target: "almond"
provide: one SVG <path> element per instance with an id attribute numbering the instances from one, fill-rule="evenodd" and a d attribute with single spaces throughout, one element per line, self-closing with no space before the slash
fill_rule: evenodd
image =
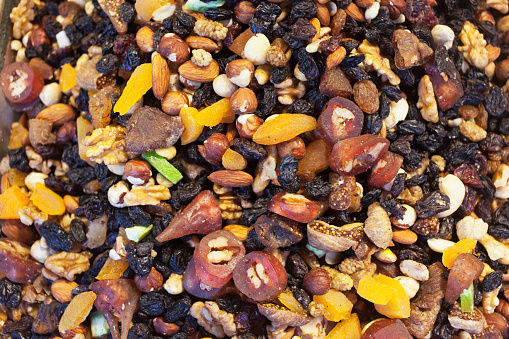
<path id="1" fill-rule="evenodd" d="M 329 26 L 330 22 L 330 14 L 329 9 L 325 5 L 318 2 L 318 1 L 314 1 L 317 7 L 317 11 L 316 16 L 317 18 L 320 22 L 322 26 L 327 27 Z"/>
<path id="2" fill-rule="evenodd" d="M 196 36 L 188 36 L 185 41 L 189 46 L 190 47 L 194 49 L 202 49 L 208 52 L 212 52 L 218 50 L 219 48 L 217 44 L 212 40 L 208 38 L 204 37 Z"/>
<path id="3" fill-rule="evenodd" d="M 54 125 L 59 126 L 64 124 L 69 121 L 74 120 L 75 116 L 75 112 L 73 108 L 66 104 L 58 103 L 48 107 L 40 112 L 37 116 L 36 119 L 48 120 L 54 123 Z"/>
<path id="4" fill-rule="evenodd" d="M 154 53 L 152 60 L 152 84 L 154 96 L 158 99 L 161 100 L 167 92 L 170 82 L 170 70 L 167 62 L 163 56 L 159 54 Z"/>
<path id="5" fill-rule="evenodd" d="M 208 66 L 204 67 L 200 67 L 196 65 L 190 60 L 180 66 L 178 70 L 180 75 L 187 80 L 196 82 L 201 83 L 205 83 L 213 81 L 219 74 L 219 67 L 216 61 L 213 60 Z"/>
<path id="6" fill-rule="evenodd" d="M 346 49 L 342 46 L 338 48 L 328 56 L 327 55 L 326 64 L 328 70 L 337 66 L 342 62 L 346 55 Z"/>
<path id="7" fill-rule="evenodd" d="M 154 33 L 149 27 L 145 26 L 140 28 L 136 34 L 136 41 L 139 48 L 144 52 L 149 53 L 154 51 L 153 40 Z"/>
<path id="8" fill-rule="evenodd" d="M 3 223 L 1 228 L 2 232 L 7 238 L 18 241 L 28 245 L 32 245 L 35 241 L 39 239 L 38 233 L 36 231 L 32 226 L 28 226 L 23 224 L 18 220 L 14 219 L 6 219 Z"/>
<path id="9" fill-rule="evenodd" d="M 180 37 L 173 33 L 166 33 L 161 39 L 160 43 L 158 47 L 158 52 L 163 56 L 167 58 L 178 65 L 180 65 L 188 60 L 190 56 L 190 51 L 189 47 Z"/>
<path id="10" fill-rule="evenodd" d="M 162 109 L 166 114 L 173 115 L 179 115 L 181 108 L 189 106 L 189 99 L 186 93 L 179 91 L 170 91 L 165 94 L 161 101 L 161 105 Z"/>
<path id="11" fill-rule="evenodd" d="M 417 240 L 417 234 L 414 232 L 408 229 L 394 229 L 392 235 L 392 240 L 395 242 L 402 244 L 412 244 L 416 242 Z"/>
<path id="12" fill-rule="evenodd" d="M 367 21 L 365 20 L 364 11 L 360 8 L 356 5 L 356 4 L 352 2 L 345 9 L 346 14 L 355 20 L 355 21 L 362 22 Z"/>
<path id="13" fill-rule="evenodd" d="M 78 284 L 74 282 L 70 282 L 64 279 L 59 279 L 55 281 L 54 281 L 51 286 L 51 292 L 54 298 L 61 303 L 66 303 L 71 301 L 72 300 L 72 296 L 71 294 L 73 289 L 79 286 Z"/>
<path id="14" fill-rule="evenodd" d="M 208 177 L 209 180 L 219 185 L 226 187 L 242 187 L 251 185 L 253 182 L 253 177 L 248 173 L 242 171 L 226 170 L 220 170 L 210 174 Z"/>

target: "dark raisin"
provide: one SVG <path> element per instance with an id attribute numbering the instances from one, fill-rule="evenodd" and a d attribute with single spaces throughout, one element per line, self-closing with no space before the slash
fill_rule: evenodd
<path id="1" fill-rule="evenodd" d="M 278 177 L 278 181 L 283 188 L 287 191 L 291 193 L 296 193 L 301 185 L 301 181 L 300 177 L 296 176 L 298 161 L 292 153 L 283 157 L 280 162 L 278 169 L 279 173 Z"/>
<path id="2" fill-rule="evenodd" d="M 291 290 L 293 294 L 296 299 L 303 307 L 303 308 L 307 309 L 311 301 L 311 299 L 309 295 L 304 290 L 300 288 L 292 287 Z"/>
<path id="3" fill-rule="evenodd" d="M 501 87 L 494 85 L 489 88 L 484 98 L 486 103 L 485 108 L 489 115 L 495 117 L 501 117 L 505 111 L 507 107 L 507 98 L 504 91 Z"/>
<path id="4" fill-rule="evenodd" d="M 119 9 L 119 15 L 120 17 L 123 21 L 128 23 L 133 22 L 136 16 L 136 11 L 133 5 L 127 2 L 124 3 L 123 2 Z"/>
<path id="5" fill-rule="evenodd" d="M 405 120 L 398 124 L 398 133 L 406 135 L 411 134 L 422 135 L 425 131 L 425 126 L 422 122 L 414 120 Z"/>
<path id="6" fill-rule="evenodd" d="M 172 300 L 165 295 L 161 293 L 155 292 L 148 292 L 150 293 L 143 294 L 138 301 L 139 311 L 140 312 L 148 316 L 155 317 L 162 315 L 167 308 L 172 306 Z"/>
<path id="7" fill-rule="evenodd" d="M 129 330 L 127 337 L 127 339 L 147 339 L 151 338 L 149 329 L 146 324 L 140 323 L 138 323 L 133 325 Z"/>
<path id="8" fill-rule="evenodd" d="M 189 248 L 180 246 L 175 248 L 172 252 L 168 262 L 168 265 L 172 272 L 178 274 L 183 274 L 188 264 L 192 257 L 193 251 Z"/>
<path id="9" fill-rule="evenodd" d="M 80 45 L 83 34 L 74 24 L 67 24 L 64 28 L 64 32 L 71 42 L 72 45 L 75 46 Z"/>
<path id="10" fill-rule="evenodd" d="M 397 198 L 405 188 L 405 181 L 407 174 L 405 173 L 400 173 L 398 174 L 397 174 L 394 180 L 391 188 L 391 192 L 392 196 Z"/>
<path id="11" fill-rule="evenodd" d="M 235 151 L 239 152 L 248 162 L 253 161 L 259 160 L 265 158 L 267 155 L 267 151 L 260 145 L 247 139 L 243 138 L 236 138 L 234 141 L 234 147 Z"/>
<path id="12" fill-rule="evenodd" d="M 47 243 L 50 248 L 56 251 L 71 251 L 75 241 L 74 237 L 68 232 L 66 231 L 59 225 L 50 221 L 46 221 L 40 226 L 39 231 L 44 238 L 45 238 Z"/>
<path id="13" fill-rule="evenodd" d="M 340 64 L 340 67 L 344 68 L 357 67 L 360 63 L 364 61 L 365 56 L 362 54 L 358 55 L 350 56 L 346 56 Z"/>
<path id="14" fill-rule="evenodd" d="M 441 212 L 448 210 L 450 207 L 450 201 L 449 197 L 442 192 L 438 190 L 424 195 L 416 204 L 415 207 L 417 214 L 420 218 L 429 218 Z"/>
<path id="15" fill-rule="evenodd" d="M 379 134 L 383 126 L 383 121 L 379 114 L 375 113 L 376 114 L 365 114 L 364 119 L 365 119 L 364 126 L 364 130 L 366 134 L 370 134 L 377 135 Z"/>
<path id="16" fill-rule="evenodd" d="M 89 291 L 89 287 L 86 285 L 80 285 L 76 287 L 71 291 L 71 296 L 74 298 L 76 295 Z"/>
<path id="17" fill-rule="evenodd" d="M 386 93 L 382 93 L 379 98 L 380 104 L 378 113 L 382 119 L 385 119 L 389 116 L 390 112 L 390 105 L 387 94 Z"/>
<path id="18" fill-rule="evenodd" d="M 254 304 L 244 304 L 236 314 L 234 320 L 237 330 L 242 333 L 245 332 L 254 332 L 258 330 L 265 322 L 265 318 L 260 314 L 256 305 Z"/>
<path id="19" fill-rule="evenodd" d="M 300 18 L 296 20 L 295 24 L 292 25 L 292 34 L 296 40 L 306 40 L 311 38 L 315 36 L 317 32 L 316 28 L 311 24 L 309 20 L 302 18 Z"/>
<path id="20" fill-rule="evenodd" d="M 21 148 L 9 150 L 9 164 L 10 168 L 15 168 L 22 172 L 26 173 L 30 173 L 31 169 L 29 165 L 29 161 L 25 151 L 25 147 L 19 147 Z"/>
<path id="21" fill-rule="evenodd" d="M 352 68 L 345 69 L 345 74 L 352 79 L 357 81 L 368 80 L 370 79 L 370 77 L 367 72 L 363 69 L 359 67 L 350 67 Z"/>
<path id="22" fill-rule="evenodd" d="M 43 21 L 43 26 L 46 33 L 50 39 L 54 39 L 56 38 L 56 34 L 62 31 L 62 25 L 52 16 L 47 16 Z"/>
<path id="23" fill-rule="evenodd" d="M 81 220 L 76 218 L 71 221 L 70 226 L 70 232 L 75 239 L 78 243 L 83 244 L 87 241 L 86 231 L 86 227 L 85 223 Z"/>
<path id="24" fill-rule="evenodd" d="M 196 22 L 195 18 L 189 14 L 181 10 L 177 9 L 173 15 L 172 26 L 173 32 L 183 38 L 187 37 L 192 31 Z"/>
<path id="25" fill-rule="evenodd" d="M 221 309 L 229 313 L 234 313 L 239 309 L 242 304 L 242 298 L 236 293 L 225 293 L 223 294 L 222 294 L 216 298 L 216 302 Z"/>
<path id="26" fill-rule="evenodd" d="M 289 76 L 290 72 L 289 68 L 285 66 L 283 67 L 274 67 L 274 68 L 271 74 L 270 81 L 270 82 L 274 84 L 278 84 L 284 81 Z"/>
<path id="27" fill-rule="evenodd" d="M 388 197 L 381 197 L 379 201 L 382 208 L 387 211 L 387 212 L 401 217 L 404 213 L 405 212 L 405 208 L 403 207 L 399 201 L 394 198 Z"/>
<path id="28" fill-rule="evenodd" d="M 422 248 L 415 244 L 410 244 L 400 251 L 398 255 L 398 259 L 401 261 L 406 260 L 413 260 L 426 265 L 429 263 L 430 259 L 430 255 Z"/>
<path id="29" fill-rule="evenodd" d="M 153 220 L 150 214 L 151 213 L 146 212 L 141 206 L 131 206 L 129 207 L 128 208 L 128 212 L 129 216 L 134 223 L 135 225 L 148 227 L 147 226 L 153 225 Z"/>
<path id="30" fill-rule="evenodd" d="M 232 18 L 233 14 L 234 13 L 230 10 L 222 8 L 218 8 L 214 9 L 210 9 L 204 12 L 204 16 L 208 19 L 216 21 L 228 20 Z"/>
<path id="31" fill-rule="evenodd" d="M 265 85 L 257 94 L 258 106 L 257 110 L 254 113 L 262 118 L 266 118 L 272 114 L 277 102 L 277 95 L 276 90 L 273 86 L 269 85 Z"/>
<path id="32" fill-rule="evenodd" d="M 93 168 L 91 167 L 82 167 L 80 168 L 76 168 L 71 170 L 66 173 L 66 175 L 73 183 L 78 184 L 80 185 L 85 184 L 95 179 L 95 172 Z"/>
<path id="33" fill-rule="evenodd" d="M 326 182 L 318 178 L 309 182 L 304 185 L 306 192 L 310 195 L 312 199 L 317 200 L 321 200 L 327 197 L 328 197 L 332 190 L 332 185 L 328 182 Z"/>
<path id="34" fill-rule="evenodd" d="M 170 308 L 168 308 L 164 316 L 165 321 L 169 323 L 173 323 L 186 317 L 190 309 L 192 304 L 191 299 L 187 296 L 186 296 L 176 301 Z"/>
<path id="35" fill-rule="evenodd" d="M 300 279 L 303 279 L 306 274 L 307 274 L 309 270 L 307 265 L 300 255 L 296 253 L 294 253 L 289 256 L 286 261 L 286 266 L 285 266 L 288 272 L 289 273 L 293 276 Z"/>
<path id="36" fill-rule="evenodd" d="M 134 46 L 130 46 L 125 52 L 122 56 L 121 58 L 120 69 L 124 70 L 125 71 L 132 71 L 141 64 L 141 60 L 137 50 Z"/>
<path id="37" fill-rule="evenodd" d="M 63 176 L 50 176 L 44 179 L 44 183 L 45 181 L 45 186 L 49 188 L 59 194 L 64 195 L 68 194 L 74 196 L 83 194 L 81 186 L 72 182 L 67 178 Z"/>
<path id="38" fill-rule="evenodd" d="M 97 62 L 96 67 L 97 72 L 106 73 L 110 72 L 114 70 L 118 67 L 118 63 L 119 61 L 117 56 L 113 54 L 108 54 L 104 56 Z"/>
<path id="39" fill-rule="evenodd" d="M 176 190 L 172 190 L 170 203 L 175 209 L 179 209 L 179 208 L 188 204 L 203 190 L 201 185 L 198 183 L 185 183 L 176 187 Z"/>
<path id="40" fill-rule="evenodd" d="M 263 249 L 265 247 L 258 239 L 258 237 L 255 229 L 253 227 L 248 233 L 245 243 L 246 250 L 251 251 L 255 251 Z M 260 215 L 263 214 L 262 212 Z"/>
<path id="41" fill-rule="evenodd" d="M 153 247 L 153 243 L 130 243 L 125 246 L 126 254 L 126 258 L 130 268 L 139 276 L 145 276 L 149 274 L 152 268 L 153 263 L 152 262 L 153 260 L 151 254 Z"/>
<path id="42" fill-rule="evenodd" d="M 93 31 L 94 29 L 94 24 L 95 26 L 93 19 L 84 12 L 78 12 L 73 19 L 73 22 L 76 27 L 80 30 L 85 33 L 89 33 Z M 83 43 L 83 39 L 82 38 L 81 44 Z"/>
<path id="43" fill-rule="evenodd" d="M 482 290 L 485 292 L 491 292 L 495 290 L 501 286 L 502 285 L 503 277 L 503 273 L 500 271 L 494 271 L 485 276 L 484 280 L 482 282 Z"/>
<path id="44" fill-rule="evenodd" d="M 290 13 L 290 20 L 293 21 L 297 19 L 298 18 L 306 18 L 310 19 L 314 17 L 315 16 L 317 11 L 317 7 L 314 2 L 307 0 L 303 0 L 305 1 L 300 1 L 296 4 L 293 7 Z"/>
<path id="45" fill-rule="evenodd" d="M 303 73 L 308 81 L 317 78 L 319 75 L 319 70 L 317 65 L 310 53 L 307 52 L 305 48 L 300 48 L 297 55 L 298 61 L 298 67 L 299 71 Z"/>
<path id="46" fill-rule="evenodd" d="M 315 114 L 313 105 L 308 101 L 304 99 L 296 99 L 298 100 L 294 100 L 287 112 L 288 113 L 296 113 L 309 115 L 314 116 Z"/>
<path id="47" fill-rule="evenodd" d="M 212 83 L 205 83 L 199 88 L 194 93 L 191 105 L 196 108 L 199 108 L 203 106 L 205 102 L 208 98 L 213 92 Z"/>
<path id="48" fill-rule="evenodd" d="M 366 207 L 367 207 L 376 201 L 381 194 L 381 189 L 373 189 L 365 194 L 361 199 L 361 204 Z"/>
<path id="49" fill-rule="evenodd" d="M 0 281 L 0 304 L 7 307 L 12 308 L 18 308 L 22 300 L 22 288 L 20 284 L 13 283 L 6 278 L 2 278 Z"/>

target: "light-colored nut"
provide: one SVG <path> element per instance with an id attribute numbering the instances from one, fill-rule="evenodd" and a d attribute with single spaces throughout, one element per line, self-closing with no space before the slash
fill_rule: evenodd
<path id="1" fill-rule="evenodd" d="M 253 76 L 254 70 L 254 66 L 252 62 L 248 60 L 244 59 L 237 59 L 228 63 L 226 67 L 226 74 L 229 80 L 236 85 L 240 87 L 245 87 L 249 85 Z"/>
<path id="2" fill-rule="evenodd" d="M 509 247 L 506 245 L 500 242 L 490 235 L 486 234 L 479 242 L 484 246 L 487 252 L 490 259 L 492 260 L 496 260 L 505 265 L 509 264 Z"/>
<path id="3" fill-rule="evenodd" d="M 176 7 L 177 6 L 173 3 L 169 3 L 157 8 L 153 13 L 152 11 L 152 16 L 151 16 L 154 21 L 160 23 L 165 19 L 170 17 L 174 14 Z"/>
<path id="4" fill-rule="evenodd" d="M 183 292 L 184 291 L 183 280 L 183 275 L 172 273 L 165 283 L 164 283 L 163 287 L 169 294 L 173 295 L 177 295 Z"/>
<path id="5" fill-rule="evenodd" d="M 427 240 L 428 245 L 432 251 L 439 253 L 442 253 L 448 248 L 454 245 L 455 243 L 449 240 L 437 238 L 432 238 Z"/>
<path id="6" fill-rule="evenodd" d="M 221 74 L 213 80 L 213 88 L 217 95 L 224 97 L 229 97 L 238 89 L 237 85 L 233 84 L 228 78 L 226 74 Z"/>
<path id="7" fill-rule="evenodd" d="M 188 36 L 185 41 L 189 46 L 190 47 L 194 49 L 202 49 L 208 52 L 212 52 L 218 50 L 219 48 L 217 44 L 212 40 L 206 37 L 194 36 Z"/>
<path id="8" fill-rule="evenodd" d="M 256 131 L 264 122 L 264 120 L 254 114 L 245 114 L 238 117 L 236 123 L 236 127 L 238 132 L 240 136 L 244 138 L 251 139 Z"/>
<path id="9" fill-rule="evenodd" d="M 31 256 L 37 261 L 44 264 L 45 260 L 51 255 L 55 253 L 50 249 L 45 240 L 42 236 L 41 239 L 36 241 L 31 247 L 30 252 Z"/>
<path id="10" fill-rule="evenodd" d="M 409 110 L 409 106 L 407 100 L 404 98 L 396 102 L 390 101 L 390 113 L 388 117 L 384 121 L 386 125 L 386 129 L 390 129 L 397 125 L 401 121 L 405 120 Z"/>
<path id="11" fill-rule="evenodd" d="M 416 105 L 420 110 L 422 117 L 427 121 L 435 123 L 439 121 L 437 102 L 435 98 L 435 95 L 430 77 L 428 75 L 424 75 L 421 79 L 419 83 L 418 88 L 419 99 Z"/>
<path id="12" fill-rule="evenodd" d="M 452 47 L 455 36 L 454 32 L 449 26 L 443 25 L 435 25 L 431 31 L 431 34 L 433 39 L 434 47 L 441 45 L 445 45 L 443 46 L 448 50 Z"/>
<path id="13" fill-rule="evenodd" d="M 465 59 L 468 63 L 482 70 L 486 67 L 489 62 L 489 54 L 486 48 L 487 43 L 484 39 L 483 34 L 480 33 L 475 25 L 468 21 L 465 21 L 462 30 L 459 34 L 463 46 L 458 46 L 458 51 L 462 52 Z"/>
<path id="14" fill-rule="evenodd" d="M 154 33 L 149 27 L 145 26 L 139 29 L 136 34 L 136 41 L 138 46 L 143 52 L 150 53 L 154 51 L 153 40 Z"/>
<path id="15" fill-rule="evenodd" d="M 475 123 L 467 120 L 468 121 L 462 121 L 462 122 L 459 127 L 460 129 L 461 134 L 462 134 L 470 140 L 476 142 L 478 142 L 486 138 L 487 134 L 487 133 L 483 128 L 479 126 Z"/>
<path id="16" fill-rule="evenodd" d="M 367 8 L 366 9 L 364 15 L 365 13 L 365 19 L 367 20 L 371 20 L 377 17 L 378 14 L 380 9 L 380 3 L 376 1 L 372 3 L 372 5 Z"/>
<path id="17" fill-rule="evenodd" d="M 255 12 L 255 8 L 252 3 L 251 1 L 241 1 L 235 6 L 234 11 L 237 20 L 244 24 L 249 24 L 250 21 L 253 17 Z"/>
<path id="18" fill-rule="evenodd" d="M 259 33 L 250 38 L 247 42 L 244 48 L 243 55 L 246 59 L 250 60 L 253 64 L 257 65 L 261 65 L 266 63 L 267 59 L 267 53 L 270 47 L 270 42 L 264 34 Z"/>
<path id="19" fill-rule="evenodd" d="M 79 286 L 78 284 L 74 282 L 70 282 L 64 279 L 58 279 L 51 284 L 51 293 L 56 300 L 61 303 L 66 303 L 71 301 L 72 297 L 71 293 L 73 289 Z"/>
<path id="20" fill-rule="evenodd" d="M 442 178 L 439 179 L 439 186 L 440 190 L 448 196 L 450 200 L 450 207 L 448 210 L 438 213 L 435 217 L 442 218 L 448 216 L 454 213 L 460 206 L 463 201 L 465 194 L 465 187 L 462 181 L 454 175 L 450 174 Z"/>
<path id="21" fill-rule="evenodd" d="M 412 278 L 418 281 L 425 281 L 429 279 L 429 272 L 427 268 L 424 264 L 417 262 L 413 260 L 402 260 L 399 266 L 401 271 L 401 272 L 407 276 Z"/>
<path id="22" fill-rule="evenodd" d="M 169 147 L 156 149 L 155 152 L 159 155 L 167 159 L 168 160 L 170 160 L 174 158 L 177 152 L 176 148 L 175 146 L 171 146 Z"/>
<path id="23" fill-rule="evenodd" d="M 412 244 L 416 242 L 418 238 L 417 234 L 411 230 L 409 229 L 394 229 L 392 234 L 392 238 L 393 242 L 396 242 L 402 244 Z"/>
<path id="24" fill-rule="evenodd" d="M 477 219 L 470 216 L 467 216 L 462 219 L 456 223 L 456 227 L 457 235 L 460 240 L 465 239 L 470 239 L 479 240 L 483 238 L 486 234 L 488 230 L 488 224 L 483 221 L 482 219 L 478 218 Z"/>
<path id="25" fill-rule="evenodd" d="M 192 51 L 192 55 L 191 60 L 194 64 L 201 67 L 205 67 L 209 65 L 212 61 L 213 59 L 211 54 L 203 49 L 196 49 Z"/>
<path id="26" fill-rule="evenodd" d="M 138 160 L 129 160 L 126 164 L 124 170 L 124 174 L 129 182 L 134 185 L 142 185 L 148 181 L 152 174 L 150 165 L 146 161 Z"/>
<path id="27" fill-rule="evenodd" d="M 30 191 L 34 191 L 37 183 L 41 183 L 44 184 L 44 180 L 49 176 L 45 174 L 38 172 L 30 172 L 25 178 L 25 184 L 28 188 Z"/>
<path id="28" fill-rule="evenodd" d="M 116 175 L 122 176 L 124 173 L 125 164 L 116 164 L 114 165 L 107 165 L 109 171 Z"/>
<path id="29" fill-rule="evenodd" d="M 180 75 L 179 78 L 180 83 L 186 88 L 192 91 L 198 89 L 201 85 L 201 83 L 196 81 L 189 80 Z"/>
<path id="30" fill-rule="evenodd" d="M 417 215 L 415 210 L 412 206 L 405 204 L 401 205 L 405 208 L 405 211 L 402 217 L 400 217 L 396 215 L 391 216 L 391 221 L 394 226 L 401 228 L 409 228 L 413 226 L 417 218 Z"/>
<path id="31" fill-rule="evenodd" d="M 184 92 L 178 91 L 170 91 L 166 93 L 161 101 L 162 110 L 166 113 L 170 115 L 179 115 L 181 109 L 189 106 L 189 101 L 188 97 Z"/>
<path id="32" fill-rule="evenodd" d="M 509 199 L 509 166 L 505 164 L 500 164 L 497 169 L 493 176 L 493 182 L 496 188 L 495 197 L 499 199 Z"/>
<path id="33" fill-rule="evenodd" d="M 390 245 L 392 238 L 392 232 L 391 223 L 388 215 L 386 211 L 382 208 L 378 202 L 375 202 L 368 207 L 368 216 L 365 222 L 364 231 L 368 238 L 377 246 L 382 248 L 386 248 Z"/>
<path id="34" fill-rule="evenodd" d="M 92 257 L 92 253 L 88 252 L 75 253 L 69 252 L 60 252 L 49 257 L 44 261 L 45 268 L 49 270 L 60 277 L 63 277 L 70 281 L 74 281 L 76 275 L 81 273 L 89 269 L 90 265 L 90 258 Z"/>
<path id="35" fill-rule="evenodd" d="M 255 93 L 251 89 L 247 88 L 239 88 L 231 95 L 230 100 L 230 104 L 232 111 L 236 114 L 240 115 L 247 114 L 251 114 L 255 112 L 257 108 L 258 104 L 257 99 Z"/>
<path id="36" fill-rule="evenodd" d="M 58 103 L 60 100 L 62 96 L 62 92 L 60 90 L 60 86 L 58 83 L 54 82 L 44 86 L 40 94 L 39 93 L 39 98 L 43 104 L 47 106 L 51 106 Z"/>
<path id="37" fill-rule="evenodd" d="M 272 70 L 272 66 L 268 64 L 264 64 L 257 67 L 256 72 L 255 70 L 254 76 L 259 85 L 264 85 L 269 81 L 271 74 Z"/>
<path id="38" fill-rule="evenodd" d="M 395 279 L 400 282 L 408 297 L 411 299 L 416 295 L 420 287 L 419 282 L 416 280 L 410 277 L 406 276 L 399 276 L 395 277 Z"/>
<path id="39" fill-rule="evenodd" d="M 108 190 L 108 200 L 111 205 L 115 207 L 120 208 L 126 207 L 126 204 L 124 202 L 124 196 L 129 192 L 129 188 L 127 183 L 123 181 L 121 181 L 111 186 Z"/>
<path id="40" fill-rule="evenodd" d="M 73 108 L 66 104 L 58 103 L 46 108 L 39 113 L 36 118 L 37 119 L 52 121 L 54 125 L 59 126 L 64 124 L 69 121 L 73 120 L 75 117 L 75 112 Z"/>
<path id="41" fill-rule="evenodd" d="M 64 201 L 64 205 L 68 213 L 74 213 L 74 212 L 79 206 L 79 204 L 77 200 L 73 197 L 69 195 L 65 195 L 63 199 Z"/>
<path id="42" fill-rule="evenodd" d="M 374 254 L 375 258 L 385 263 L 393 263 L 397 261 L 397 256 L 388 248 L 386 249 L 382 249 L 378 251 Z"/>
<path id="43" fill-rule="evenodd" d="M 173 33 L 166 33 L 161 39 L 160 43 L 158 47 L 158 52 L 169 60 L 179 65 L 189 60 L 190 54 L 190 49 L 188 45 L 180 37 Z"/>

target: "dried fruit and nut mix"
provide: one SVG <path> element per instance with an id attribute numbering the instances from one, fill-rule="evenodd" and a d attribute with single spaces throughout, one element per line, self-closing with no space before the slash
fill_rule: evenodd
<path id="1" fill-rule="evenodd" d="M 7 338 L 195 339 L 200 338 L 273 339 L 509 338 L 509 0 L 47 0 L 22 0 L 10 15 L 13 25 L 11 47 L 16 60 L 8 60 L 0 75 L 2 93 L 20 119 L 12 124 L 7 153 L 0 162 L 0 337 Z"/>

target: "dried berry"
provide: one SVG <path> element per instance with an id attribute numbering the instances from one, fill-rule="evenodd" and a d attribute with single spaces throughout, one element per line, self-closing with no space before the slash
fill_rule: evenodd
<path id="1" fill-rule="evenodd" d="M 22 300 L 22 288 L 20 284 L 13 283 L 6 278 L 2 278 L 0 281 L 0 304 L 6 307 L 13 308 L 18 308 Z"/>
<path id="2" fill-rule="evenodd" d="M 75 239 L 78 243 L 83 244 L 87 241 L 86 232 L 86 227 L 85 223 L 81 220 L 76 218 L 71 221 L 70 226 L 70 232 Z"/>
<path id="3" fill-rule="evenodd" d="M 294 154 L 290 154 L 283 157 L 280 162 L 278 169 L 279 174 L 278 177 L 278 181 L 280 184 L 287 192 L 294 193 L 298 191 L 301 185 L 301 181 L 300 177 L 296 176 L 298 161 Z"/>
<path id="4" fill-rule="evenodd" d="M 118 63 L 119 61 L 117 56 L 113 54 L 108 54 L 104 56 L 97 62 L 96 67 L 97 72 L 106 73 L 110 72 L 114 70 L 118 67 Z"/>
<path id="5" fill-rule="evenodd" d="M 126 253 L 126 257 L 130 268 L 134 271 L 136 275 L 145 276 L 149 274 L 152 268 L 153 264 L 153 260 L 151 254 L 153 247 L 153 243 L 130 243 L 125 246 Z"/>
<path id="6" fill-rule="evenodd" d="M 75 241 L 74 237 L 68 232 L 67 232 L 59 225 L 50 221 L 46 221 L 40 226 L 39 231 L 45 239 L 47 243 L 50 248 L 56 251 L 71 251 Z"/>
<path id="7" fill-rule="evenodd" d="M 424 195 L 416 204 L 415 207 L 417 214 L 420 218 L 429 218 L 441 212 L 448 210 L 450 207 L 450 200 L 448 196 L 442 192 L 437 190 Z"/>
<path id="8" fill-rule="evenodd" d="M 10 150 L 9 153 L 9 165 L 11 168 L 15 168 L 22 172 L 26 173 L 30 173 L 31 169 L 29 165 L 29 161 L 25 151 L 25 147 L 19 147 L 21 148 Z"/>

